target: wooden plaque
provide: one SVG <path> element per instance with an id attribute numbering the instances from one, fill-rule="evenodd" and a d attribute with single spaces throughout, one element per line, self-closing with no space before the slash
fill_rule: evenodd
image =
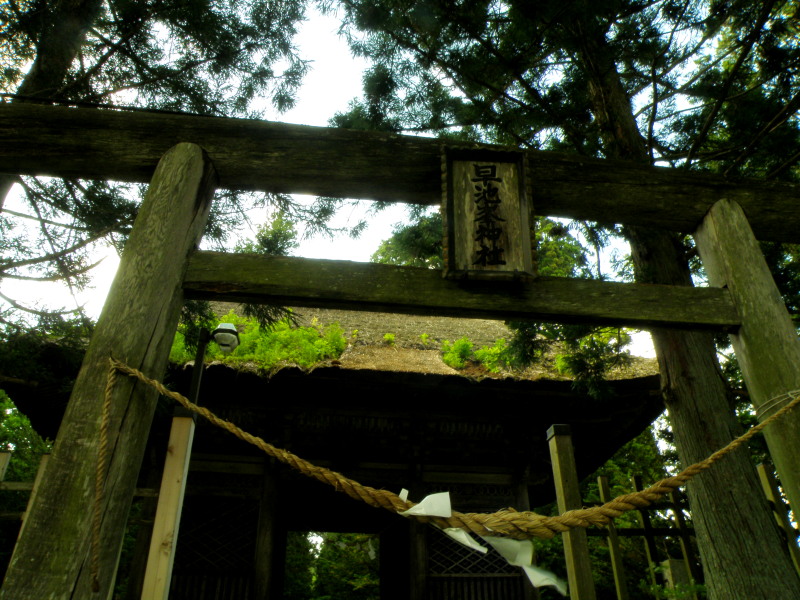
<path id="1" fill-rule="evenodd" d="M 502 152 L 483 150 L 449 149 L 445 151 L 443 185 L 444 241 L 444 277 L 454 279 L 520 280 L 533 278 L 534 274 L 531 253 L 528 198 L 524 154 L 516 152 Z"/>

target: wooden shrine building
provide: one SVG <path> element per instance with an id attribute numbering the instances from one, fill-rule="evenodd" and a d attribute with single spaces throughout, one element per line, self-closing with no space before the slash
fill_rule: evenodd
<path id="1" fill-rule="evenodd" d="M 16 104 L 0 104 L 0 172 L 151 182 L 76 383 L 51 456 L 0 593 L 0 598 L 106 598 L 111 589 L 128 513 L 159 395 L 148 386 L 121 375 L 109 396 L 108 425 L 101 424 L 110 355 L 154 380 L 162 380 L 181 305 L 185 298 L 262 302 L 429 315 L 620 324 L 642 328 L 699 329 L 730 332 L 754 405 L 762 417 L 779 409 L 786 393 L 800 389 L 800 344 L 755 240 L 800 241 L 799 188 L 793 185 L 737 182 L 683 172 L 538 152 L 523 153 L 533 214 L 642 225 L 694 234 L 713 288 L 693 288 L 548 278 L 517 278 L 508 285 L 489 280 L 443 279 L 440 273 L 422 269 L 331 261 L 234 255 L 196 251 L 215 187 L 438 204 L 442 194 L 443 142 L 429 139 L 231 119 Z M 637 433 L 660 408 L 647 393 L 654 385 L 620 384 L 617 405 L 596 412 L 565 386 L 504 388 L 502 383 L 465 384 L 406 376 L 394 386 L 390 375 L 345 374 L 334 369 L 322 370 L 301 385 L 347 388 L 347 405 L 334 410 L 297 395 L 301 377 L 290 372 L 270 382 L 270 393 L 243 375 L 216 372 L 203 389 L 209 407 L 252 424 L 255 432 L 384 488 L 411 481 L 413 501 L 429 490 L 452 488 L 455 502 L 509 498 L 520 506 L 542 493 L 543 429 L 558 421 L 574 422 L 576 447 L 587 473 L 596 466 L 580 439 L 598 441 L 591 428 L 605 426 L 609 444 L 620 444 Z M 300 481 L 209 431 L 197 436 L 196 459 L 209 458 L 205 475 L 192 478 L 200 485 L 240 473 L 255 475 L 261 511 L 287 519 L 281 527 L 327 528 L 315 501 L 327 502 L 366 529 L 370 519 L 335 496 Z M 800 475 L 795 468 L 800 449 L 800 415 L 793 414 L 770 426 L 765 434 L 790 502 L 800 506 Z M 255 518 L 258 541 L 279 535 L 272 517 Z M 400 547 L 414 548 L 423 535 L 397 533 Z M 423 600 L 427 592 L 406 581 L 403 596 Z M 483 495 L 467 490 L 459 496 L 459 484 L 487 486 Z M 104 456 L 105 474 L 96 487 L 97 455 Z M 422 552 L 412 551 L 405 572 L 413 572 Z M 339 442 L 342 435 L 363 437 L 364 445 Z M 561 409 L 581 413 L 581 419 L 564 419 Z M 168 551 L 175 541 L 167 535 L 161 548 Z M 543 427 L 527 427 L 527 419 L 540 421 Z M 537 407 L 536 396 L 550 398 Z"/>
<path id="2" fill-rule="evenodd" d="M 240 372 L 222 365 L 212 365 L 205 370 L 200 402 L 222 417 L 314 463 L 343 473 L 365 485 L 397 491 L 406 487 L 416 501 L 432 493 L 449 491 L 454 506 L 466 512 L 491 512 L 509 506 L 521 511 L 552 502 L 555 496 L 546 432 L 552 422 L 572 424 L 581 479 L 595 470 L 620 446 L 643 430 L 663 409 L 657 375 L 611 382 L 609 397 L 602 401 L 574 389 L 571 381 L 485 379 L 477 382 L 461 376 L 322 366 L 307 374 L 296 368 L 283 369 L 267 380 L 257 374 Z M 207 520 L 184 518 L 176 558 L 172 598 L 196 598 L 180 593 L 204 582 L 209 587 L 234 577 L 227 569 L 214 568 L 215 548 L 230 549 L 229 538 L 250 540 L 247 549 L 264 548 L 270 534 L 273 547 L 280 548 L 285 530 L 362 532 L 380 535 L 381 598 L 524 598 L 527 579 L 493 552 L 488 557 L 456 544 L 440 532 L 408 522 L 387 511 L 371 508 L 285 467 L 270 466 L 259 451 L 209 423 L 197 423 L 185 508 L 202 512 L 210 506 L 250 506 L 250 522 L 236 531 L 212 509 L 223 542 L 202 543 Z M 278 565 L 240 563 L 239 578 L 260 589 L 262 572 L 282 573 L 280 552 L 271 555 Z M 248 490 L 250 502 L 213 496 L 222 484 L 230 490 Z M 201 569 L 185 556 L 201 554 L 200 547 L 209 550 Z M 175 384 L 188 390 L 190 369 Z M 183 526 L 193 527 L 194 536 L 184 539 Z M 209 492 L 204 498 L 195 485 Z M 180 550 L 184 540 L 190 550 Z M 271 583 L 280 588 L 279 577 Z M 239 516 L 247 511 L 232 509 Z"/>

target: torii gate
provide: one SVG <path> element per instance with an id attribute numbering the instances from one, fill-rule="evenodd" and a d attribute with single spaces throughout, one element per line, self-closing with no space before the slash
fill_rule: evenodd
<path id="1" fill-rule="evenodd" d="M 388 266 L 287 258 L 263 258 L 196 251 L 215 187 L 439 204 L 441 142 L 431 139 L 230 119 L 12 104 L 0 106 L 0 170 L 11 173 L 151 182 L 77 381 L 50 460 L 0 595 L 4 598 L 90 598 L 88 559 L 99 419 L 109 353 L 158 380 L 163 374 L 183 297 L 274 302 L 454 316 L 604 322 L 641 327 L 699 328 L 729 331 L 754 405 L 762 420 L 788 402 L 784 394 L 800 389 L 800 343 L 755 239 L 800 242 L 797 211 L 800 187 L 786 184 L 732 183 L 713 177 L 542 152 L 529 152 L 537 214 L 693 231 L 713 288 L 691 288 L 558 279 L 536 280 L 512 298 L 496 291 L 469 292 L 429 271 Z M 156 400 L 155 392 L 122 379 L 113 396 L 110 459 L 102 508 L 101 547 L 116 549 L 101 556 L 100 598 L 109 594 L 137 474 Z M 766 430 L 768 444 L 791 504 L 800 507 L 800 414 L 795 413 Z"/>

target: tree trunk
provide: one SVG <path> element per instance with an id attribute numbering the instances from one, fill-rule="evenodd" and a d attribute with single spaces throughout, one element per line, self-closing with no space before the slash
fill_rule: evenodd
<path id="1" fill-rule="evenodd" d="M 732 598 L 765 599 L 800 599 L 800 582 L 774 524 L 746 450 L 742 449 L 730 455 L 690 483 L 687 488 L 710 600 L 726 600 Z M 740 427 L 728 399 L 726 386 L 720 374 L 712 336 L 707 333 L 653 330 L 652 334 L 661 372 L 665 403 L 668 409 L 679 455 L 683 464 L 688 465 L 703 459 L 729 442 L 740 433 Z M 645 143 L 639 132 L 604 33 L 579 22 L 566 27 L 580 51 L 580 59 L 589 80 L 590 101 L 609 157 L 648 163 Z M 637 282 L 679 285 L 692 285 L 687 259 L 676 234 L 642 227 L 630 227 L 625 230 L 632 249 Z"/>
<path id="2" fill-rule="evenodd" d="M 89 29 L 99 14 L 102 4 L 102 0 L 62 0 L 53 4 L 51 14 L 47 15 L 38 39 L 36 59 L 17 90 L 17 94 L 47 98 L 56 98 L 68 70 L 84 42 Z"/>
<path id="3" fill-rule="evenodd" d="M 30 69 L 16 90 L 17 95 L 47 98 L 57 98 L 61 87 L 69 68 L 85 41 L 87 32 L 97 17 L 103 4 L 101 0 L 62 0 L 56 2 L 44 19 L 43 27 L 39 34 L 36 56 Z M 13 183 L 13 176 L 0 173 L 0 211 L 2 211 L 5 199 Z"/>

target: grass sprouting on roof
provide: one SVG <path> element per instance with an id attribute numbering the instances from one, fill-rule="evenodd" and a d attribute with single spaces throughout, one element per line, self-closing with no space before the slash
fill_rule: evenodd
<path id="1" fill-rule="evenodd" d="M 348 343 L 338 322 L 323 326 L 314 320 L 308 327 L 294 326 L 289 319 L 284 319 L 267 328 L 263 328 L 253 319 L 239 316 L 231 312 L 220 317 L 220 321 L 234 324 L 239 332 L 240 344 L 231 354 L 223 354 L 216 344 L 209 342 L 206 354 L 206 362 L 217 361 L 233 365 L 248 363 L 267 370 L 286 364 L 295 364 L 303 368 L 310 368 L 322 361 L 338 358 Z M 194 350 L 186 347 L 184 338 L 183 327 L 178 328 L 170 353 L 170 361 L 181 364 L 194 360 Z"/>

